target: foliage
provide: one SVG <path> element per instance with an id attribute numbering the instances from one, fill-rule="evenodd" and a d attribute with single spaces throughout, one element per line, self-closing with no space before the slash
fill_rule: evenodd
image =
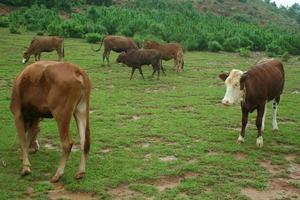
<path id="1" fill-rule="evenodd" d="M 291 55 L 287 52 L 286 52 L 280 57 L 282 57 L 282 61 L 287 62 L 288 62 L 288 61 L 291 57 Z"/>
<path id="2" fill-rule="evenodd" d="M 213 52 L 217 52 L 223 49 L 223 48 L 219 42 L 215 41 L 209 41 L 208 44 L 208 50 Z"/>
<path id="3" fill-rule="evenodd" d="M 159 0 L 137 0 L 124 7 L 111 6 L 109 7 L 100 7 L 92 6 L 79 13 L 72 13 L 67 20 L 62 19 L 57 12 L 46 8 L 45 6 L 36 6 L 11 13 L 9 17 L 9 23 L 20 26 L 25 26 L 26 30 L 47 32 L 51 35 L 59 35 L 69 37 L 84 38 L 86 34 L 90 33 L 107 34 L 117 34 L 132 37 L 139 43 L 144 39 L 151 38 L 155 40 L 167 42 L 180 42 L 186 50 L 204 50 L 217 51 L 221 49 L 227 51 L 234 52 L 238 52 L 240 48 L 245 48 L 255 51 L 265 51 L 272 52 L 279 55 L 286 51 L 292 54 L 300 54 L 300 35 L 296 33 L 286 31 L 273 26 L 267 27 L 263 27 L 250 23 L 251 19 L 247 19 L 244 15 L 239 15 L 232 18 L 227 18 L 210 15 L 205 16 L 196 11 L 189 1 L 182 3 L 176 3 L 170 0 L 165 1 Z M 209 44 L 209 41 L 214 42 Z"/>
<path id="4" fill-rule="evenodd" d="M 10 23 L 9 25 L 9 29 L 10 33 L 17 34 L 21 33 L 20 32 L 20 26 L 19 25 L 14 23 Z"/>
<path id="5" fill-rule="evenodd" d="M 98 33 L 87 33 L 86 35 L 85 33 L 85 38 L 87 42 L 91 43 L 95 43 L 101 41 L 101 40 L 103 37 L 104 36 Z"/>
<path id="6" fill-rule="evenodd" d="M 9 27 L 9 20 L 7 16 L 0 16 L 0 27 L 5 27 L 5 28 Z"/>

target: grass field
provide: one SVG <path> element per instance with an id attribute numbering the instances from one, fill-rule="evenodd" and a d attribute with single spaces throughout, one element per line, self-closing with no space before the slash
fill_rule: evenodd
<path id="1" fill-rule="evenodd" d="M 80 152 L 75 148 L 71 154 L 64 175 L 59 184 L 52 185 L 49 181 L 56 170 L 60 157 L 60 143 L 56 123 L 50 119 L 46 119 L 42 122 L 39 137 L 41 148 L 37 153 L 30 156 L 32 174 L 26 177 L 20 177 L 21 167 L 20 154 L 12 115 L 9 110 L 11 89 L 14 78 L 25 66 L 21 64 L 23 48 L 30 43 L 33 33 L 24 33 L 20 35 L 9 34 L 8 29 L 0 29 L 0 199 L 65 199 L 80 196 L 84 199 L 244 199 L 250 198 L 257 199 L 300 199 L 300 78 L 300 57 L 294 57 L 284 64 L 286 72 L 286 84 L 278 114 L 279 133 L 273 134 L 271 128 L 271 104 L 269 105 L 264 136 L 264 148 L 256 149 L 256 128 L 254 124 L 256 113 L 250 114 L 250 125 L 246 132 L 246 142 L 242 145 L 235 144 L 239 134 L 241 115 L 239 106 L 225 107 L 219 103 L 226 91 L 222 81 L 217 78 L 220 71 L 228 71 L 234 68 L 245 70 L 265 56 L 261 53 L 252 53 L 250 58 L 243 58 L 233 53 L 185 52 L 185 68 L 183 74 L 177 74 L 173 67 L 173 62 L 164 62 L 167 74 L 158 81 L 150 76 L 153 70 L 145 65 L 143 69 L 146 80 L 142 80 L 137 71 L 133 80 L 129 81 L 130 69 L 114 63 L 117 54 L 111 53 L 111 66 L 103 66 L 100 52 L 94 53 L 83 39 L 65 39 L 65 60 L 77 64 L 86 70 L 91 78 L 93 87 L 91 98 L 90 122 L 92 143 L 88 161 L 86 178 L 78 181 L 73 178 L 79 164 Z M 77 148 L 79 141 L 77 131 L 73 120 L 72 125 L 72 135 Z M 41 60 L 57 60 L 56 53 L 44 53 Z"/>

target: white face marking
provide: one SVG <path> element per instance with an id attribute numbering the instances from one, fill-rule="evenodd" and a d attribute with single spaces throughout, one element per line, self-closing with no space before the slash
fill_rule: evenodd
<path id="1" fill-rule="evenodd" d="M 256 143 L 257 147 L 261 148 L 262 146 L 263 148 L 263 137 L 261 136 L 260 135 L 257 139 Z"/>
<path id="2" fill-rule="evenodd" d="M 26 63 L 26 59 L 24 58 L 23 57 L 22 63 L 25 64 Z"/>
<path id="3" fill-rule="evenodd" d="M 231 71 L 229 75 L 225 81 L 226 88 L 226 92 L 224 98 L 222 99 L 222 103 L 225 105 L 229 105 L 236 104 L 240 103 L 242 96 L 241 97 L 240 84 L 240 79 L 243 72 L 239 70 L 235 70 L 235 69 Z"/>

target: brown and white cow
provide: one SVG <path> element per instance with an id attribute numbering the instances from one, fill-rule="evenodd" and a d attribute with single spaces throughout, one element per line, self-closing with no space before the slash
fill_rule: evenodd
<path id="1" fill-rule="evenodd" d="M 45 36 L 41 37 L 34 37 L 30 45 L 27 49 L 23 54 L 23 58 L 22 63 L 24 64 L 29 60 L 31 55 L 34 55 L 35 57 L 35 61 L 41 60 L 40 59 L 42 51 L 43 52 L 51 52 L 55 50 L 56 50 L 60 61 L 64 58 L 64 38 L 56 36 Z"/>
<path id="2" fill-rule="evenodd" d="M 264 131 L 264 126 L 266 111 L 266 103 L 273 100 L 273 121 L 272 125 L 274 130 L 278 130 L 277 119 L 276 120 L 278 106 L 283 89 L 285 80 L 284 73 L 283 64 L 276 60 L 269 60 L 259 63 L 254 66 L 249 70 L 247 72 L 243 72 L 239 70 L 232 70 L 229 74 L 223 73 L 218 76 L 225 82 L 226 88 L 226 92 L 222 102 L 224 105 L 241 104 L 242 116 L 242 128 L 239 136 L 237 142 L 242 144 L 244 141 L 245 133 L 245 129 L 247 125 L 248 119 L 248 114 L 252 112 L 256 109 L 257 111 L 256 124 L 258 131 L 257 139 L 256 143 L 258 147 L 263 147 L 263 142 L 262 131 Z"/>
<path id="3" fill-rule="evenodd" d="M 184 64 L 184 58 L 183 60 L 184 52 L 182 47 L 179 43 L 175 43 L 161 44 L 155 41 L 144 41 L 143 44 L 143 48 L 146 49 L 154 49 L 159 50 L 162 56 L 162 60 L 167 60 L 174 59 L 175 69 L 176 67 L 177 72 L 181 72 L 183 70 Z"/>
<path id="4" fill-rule="evenodd" d="M 16 78 L 13 87 L 10 108 L 13 114 L 22 152 L 22 158 L 23 164 L 22 175 L 26 175 L 30 173 L 30 163 L 28 157 L 28 149 L 31 143 L 35 142 L 38 132 L 39 121 L 43 118 L 54 118 L 57 124 L 59 130 L 62 147 L 62 157 L 58 168 L 55 175 L 50 180 L 55 183 L 63 175 L 65 166 L 73 143 L 70 133 L 70 122 L 73 115 L 75 119 L 80 137 L 81 152 L 81 159 L 79 169 L 75 177 L 77 179 L 82 178 L 85 174 L 85 164 L 89 150 L 90 144 L 89 115 L 89 102 L 91 86 L 90 80 L 86 73 L 75 65 L 66 62 L 44 61 L 39 61 L 27 66 Z"/>
<path id="5" fill-rule="evenodd" d="M 106 58 L 108 64 L 109 66 L 109 59 L 110 51 L 114 51 L 118 53 L 124 52 L 128 52 L 129 50 L 138 49 L 138 47 L 134 41 L 133 39 L 123 36 L 112 35 L 108 35 L 103 38 L 99 48 L 100 49 L 92 50 L 96 52 L 100 51 L 103 43 L 104 45 L 103 60 L 103 64 Z"/>

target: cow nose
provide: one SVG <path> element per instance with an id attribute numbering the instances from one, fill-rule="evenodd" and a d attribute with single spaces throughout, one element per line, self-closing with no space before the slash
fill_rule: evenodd
<path id="1" fill-rule="evenodd" d="M 229 100 L 223 99 L 222 102 L 223 105 L 229 106 L 230 104 Z"/>

